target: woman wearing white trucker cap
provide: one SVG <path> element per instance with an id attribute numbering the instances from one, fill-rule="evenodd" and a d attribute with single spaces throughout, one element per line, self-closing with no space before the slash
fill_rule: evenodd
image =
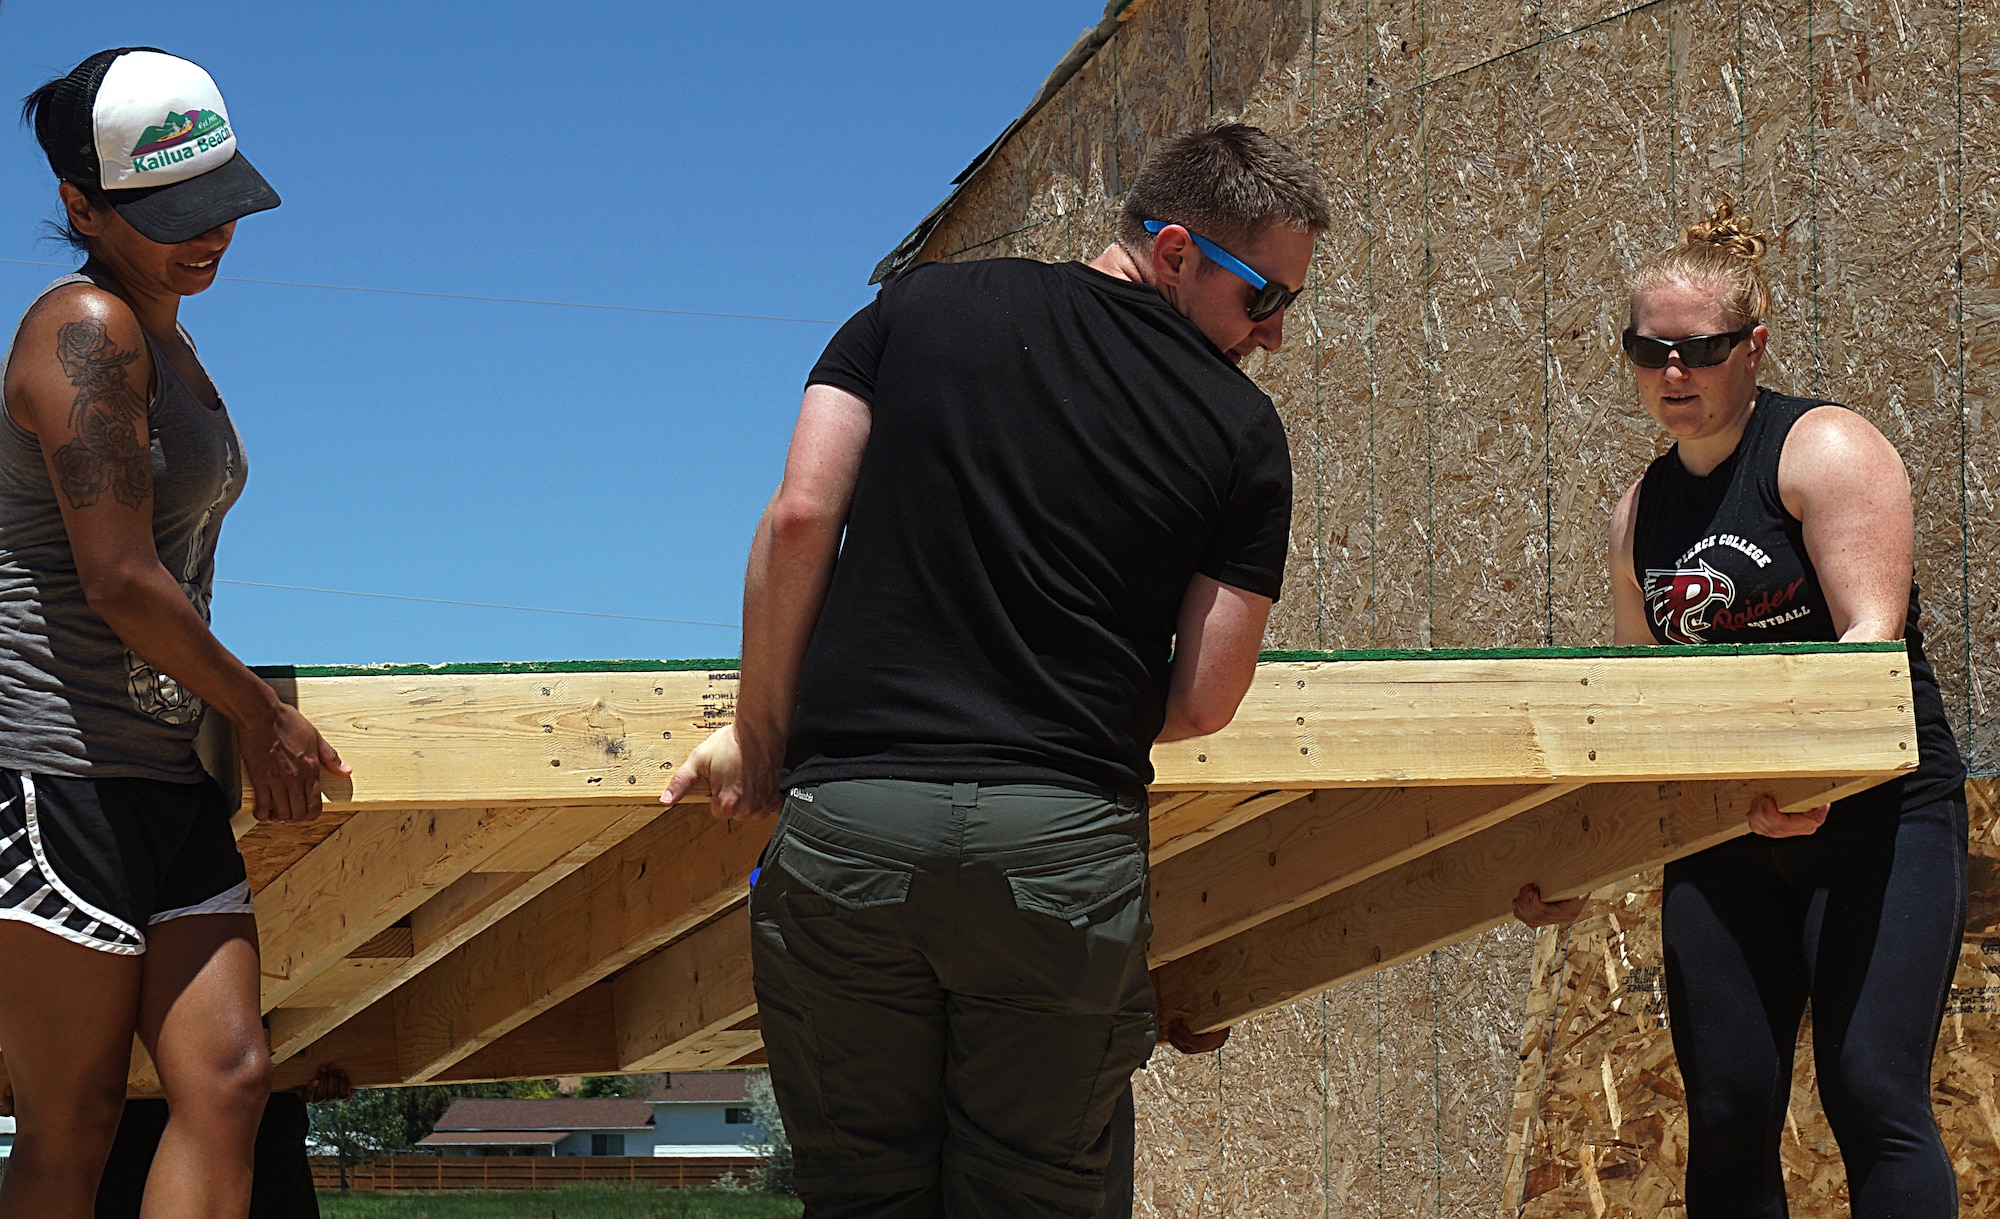
<path id="1" fill-rule="evenodd" d="M 197 65 L 149 47 L 103 51 L 28 97 L 23 109 L 59 181 L 67 235 L 87 261 L 34 299 L 0 363 L 6 417 L 0 420 L 0 979 L 0 1040 L 19 1118 L 17 1141 L 0 1188 L 0 1219 L 86 1219 L 121 1111 L 135 1032 L 156 1063 L 172 1112 L 147 1184 L 148 1219 L 246 1214 L 254 1137 L 269 1091 L 269 1057 L 259 1017 L 258 933 L 225 799 L 196 757 L 195 734 L 208 705 L 232 723 L 261 819 L 308 820 L 320 811 L 319 768 L 346 769 L 314 728 L 214 639 L 207 620 L 219 523 L 244 486 L 241 440 L 176 315 L 181 298 L 207 289 L 240 217 L 278 205 L 278 196 L 241 154 L 215 82 Z"/>

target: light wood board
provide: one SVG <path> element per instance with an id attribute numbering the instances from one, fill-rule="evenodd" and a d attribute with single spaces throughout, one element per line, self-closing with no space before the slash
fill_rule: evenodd
<path id="1" fill-rule="evenodd" d="M 1266 662 L 1235 721 L 1224 733 L 1155 750 L 1152 954 L 1164 1017 L 1213 1028 L 1490 926 L 1530 879 L 1552 897 L 1602 884 L 1742 831 L 1742 810 L 1762 791 L 1800 808 L 1913 768 L 1906 659 L 1900 648 L 1834 648 L 1699 655 L 1633 648 L 1590 653 L 1342 654 Z M 322 827 L 239 823 L 245 857 L 255 861 L 269 1028 L 282 1079 L 341 1065 L 358 1085 L 666 1069 L 756 1060 L 761 1056 L 748 963 L 747 881 L 771 824 L 718 822 L 699 804 L 663 812 L 656 793 L 689 747 L 733 716 L 736 672 L 723 663 L 663 669 L 332 672 L 274 679 L 356 768 Z M 158 1088 L 142 1069 L 133 1088 Z"/>

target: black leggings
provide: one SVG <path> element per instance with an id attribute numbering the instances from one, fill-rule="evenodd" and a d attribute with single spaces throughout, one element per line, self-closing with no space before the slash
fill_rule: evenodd
<path id="1" fill-rule="evenodd" d="M 1957 1184 L 1932 1112 L 1930 1077 L 1933 1052 L 1960 945 L 1966 902 L 1967 810 L 1962 800 L 1946 800 L 1907 813 L 1843 819 L 1838 811 L 1817 834 L 1786 840 L 1747 835 L 1667 866 L 1663 933 L 1672 1039 L 1686 1086 L 1690 1125 L 1686 1197 L 1688 1219 L 1782 1219 L 1787 1213 L 1779 1154 L 1800 1019 L 1810 999 L 1820 1097 L 1845 1163 L 1855 1219 L 1930 1219 L 1957 1215 Z"/>

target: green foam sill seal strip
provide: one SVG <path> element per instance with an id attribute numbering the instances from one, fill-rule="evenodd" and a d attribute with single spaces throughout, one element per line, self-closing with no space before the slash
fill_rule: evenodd
<path id="1" fill-rule="evenodd" d="M 1784 643 L 1605 647 L 1591 648 L 1557 647 L 1264 651 L 1258 659 L 1270 663 L 1305 663 L 1404 660 L 1518 660 L 1647 658 L 1690 656 L 1789 655 L 1903 652 L 1906 646 L 1900 641 L 1853 643 Z M 691 659 L 636 659 L 357 665 L 256 665 L 252 671 L 267 679 L 342 677 L 394 677 L 529 674 L 688 672 L 735 673 L 741 662 L 736 658 L 699 658 Z"/>

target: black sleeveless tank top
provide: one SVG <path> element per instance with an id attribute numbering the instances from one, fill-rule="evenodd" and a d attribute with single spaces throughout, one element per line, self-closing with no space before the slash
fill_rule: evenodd
<path id="1" fill-rule="evenodd" d="M 1830 403 L 1760 390 L 1737 450 L 1705 477 L 1690 474 L 1673 448 L 1650 464 L 1640 487 L 1633 540 L 1635 572 L 1644 595 L 1648 624 L 1657 643 L 1835 642 L 1838 635 L 1817 574 L 1804 544 L 1802 524 L 1785 510 L 1778 487 L 1779 460 L 1791 428 L 1806 412 Z M 1838 803 L 1834 812 L 1839 818 L 1919 807 L 1961 794 L 1966 772 L 1946 716 L 1934 672 L 1924 652 L 1917 586 L 1912 583 L 1905 628 L 1919 756 L 1918 770 Z"/>

